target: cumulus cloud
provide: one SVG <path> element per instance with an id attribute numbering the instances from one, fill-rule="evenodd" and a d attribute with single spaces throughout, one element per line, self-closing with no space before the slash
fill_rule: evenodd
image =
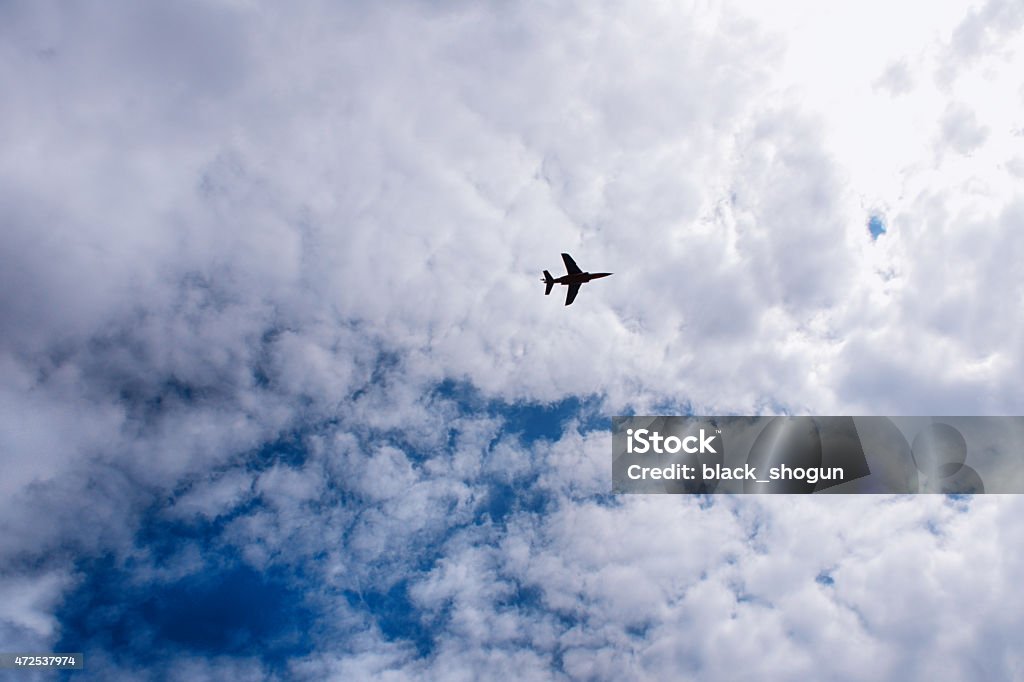
<path id="1" fill-rule="evenodd" d="M 994 0 L 974 9 L 957 2 L 894 11 L 882 1 L 825 13 L 815 3 L 679 5 L 624 9 L 608 3 L 544 6 L 409 2 L 383 7 L 309 2 L 285 9 L 259 3 L 110 4 L 6 3 L 0 9 L 0 147 L 0 454 L 4 467 L 0 499 L 0 634 L 18 648 L 88 650 L 88 676 L 134 679 L 417 679 L 645 677 L 883 679 L 1013 678 L 1023 666 L 1009 635 L 1022 627 L 1013 602 L 1019 505 L 1008 499 L 885 498 L 752 500 L 609 496 L 606 417 L 621 412 L 1020 413 L 1019 317 L 1006 309 L 1019 296 L 1021 123 L 1003 98 L 1020 90 L 1019 10 Z M 542 295 L 537 276 L 564 252 L 615 277 L 587 286 L 571 309 Z M 869 240 L 863 225 L 878 212 L 887 217 L 885 238 Z M 224 626 L 206 639 L 190 634 L 201 617 Z"/>

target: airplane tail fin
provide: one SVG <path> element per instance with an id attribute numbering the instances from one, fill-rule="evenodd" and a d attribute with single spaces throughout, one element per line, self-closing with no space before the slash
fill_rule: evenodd
<path id="1" fill-rule="evenodd" d="M 549 295 L 552 290 L 554 282 L 553 278 L 548 270 L 544 270 L 544 281 L 546 285 L 545 295 Z"/>

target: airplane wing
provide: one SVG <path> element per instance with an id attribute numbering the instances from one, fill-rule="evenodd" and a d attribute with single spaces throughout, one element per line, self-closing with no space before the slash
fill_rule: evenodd
<path id="1" fill-rule="evenodd" d="M 570 255 L 566 253 L 562 253 L 561 255 L 565 265 L 568 274 L 578 274 L 582 272 Z"/>
<path id="2" fill-rule="evenodd" d="M 567 306 L 573 302 L 577 295 L 579 291 L 581 285 L 578 283 L 568 285 L 568 289 L 565 304 Z"/>

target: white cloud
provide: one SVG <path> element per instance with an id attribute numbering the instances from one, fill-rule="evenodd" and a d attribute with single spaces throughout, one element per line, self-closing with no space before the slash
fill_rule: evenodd
<path id="1" fill-rule="evenodd" d="M 0 595 L 3 599 L 3 606 L 0 610 L 0 622 L 5 631 L 11 628 L 23 629 L 39 638 L 30 645 L 37 646 L 53 635 L 58 625 L 52 611 L 64 589 L 70 586 L 69 576 L 62 572 L 51 572 L 31 578 L 8 578 L 0 582 Z M 9 641 L 5 636 L 5 642 L 21 640 L 20 647 L 28 644 L 23 638 L 8 631 Z"/>
<path id="2" fill-rule="evenodd" d="M 201 516 L 211 520 L 221 514 L 230 511 L 253 495 L 254 482 L 251 472 L 234 471 L 213 480 L 194 483 L 186 492 L 175 499 L 170 509 L 172 515 L 187 518 L 194 516 Z"/>
<path id="3" fill-rule="evenodd" d="M 522 447 L 495 419 L 427 394 L 444 378 L 466 383 L 487 399 L 549 401 L 597 393 L 607 412 L 689 403 L 699 412 L 1020 413 L 1019 300 L 1022 138 L 1019 118 L 1021 13 L 1011 1 L 894 6 L 879 1 L 827 8 L 811 2 L 649 6 L 400 4 L 383 8 L 312 3 L 285 9 L 252 3 L 82 7 L 27 2 L 0 8 L 0 81 L 10 84 L 0 108 L 0 326 L 0 453 L 4 467 L 0 564 L 19 574 L 0 589 L 39 596 L 12 602 L 3 627 L 50 637 L 55 599 L 75 558 L 110 551 L 136 557 L 139 572 L 165 580 L 202 562 L 191 545 L 163 575 L 133 542 L 141 511 L 166 502 L 159 518 L 225 520 L 224 536 L 253 566 L 301 565 L 324 580 L 313 596 L 351 635 L 345 651 L 314 652 L 293 670 L 311 677 L 472 678 L 516 671 L 524 679 L 597 675 L 660 678 L 681 671 L 715 680 L 765 670 L 779 677 L 942 679 L 1013 676 L 1022 670 L 1008 635 L 1022 626 L 1013 602 L 1019 507 L 1012 499 L 975 499 L 965 512 L 938 499 L 722 500 L 705 510 L 692 499 L 635 497 L 597 503 L 606 486 L 604 436 L 569 428 L 557 444 Z M 386 636 L 336 592 L 386 590 L 404 579 L 412 602 L 444 625 L 430 661 Z M 539 270 L 556 267 L 561 250 L 615 277 L 586 286 L 571 309 L 540 293 Z M 307 459 L 248 468 L 241 459 L 289 432 L 306 430 Z M 478 519 L 498 483 L 529 488 L 543 503 L 511 505 L 503 518 Z M 191 661 L 190 675 L 263 674 L 254 663 Z M 870 212 L 886 215 L 888 233 L 872 243 L 864 225 Z M 38 571 L 24 557 L 49 556 Z"/>

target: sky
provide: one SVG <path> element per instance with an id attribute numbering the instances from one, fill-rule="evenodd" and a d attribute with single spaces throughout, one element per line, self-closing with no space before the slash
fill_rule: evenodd
<path id="1" fill-rule="evenodd" d="M 610 417 L 630 414 L 1023 415 L 1024 6 L 1014 0 L 915 2 L 502 2 L 74 2 L 13 0 L 0 3 L 0 566 L 0 651 L 85 652 L 86 669 L 60 679 L 179 680 L 771 679 L 904 680 L 1024 679 L 1023 503 L 1017 496 L 688 496 L 611 494 Z M 573 306 L 543 295 L 542 269 L 560 273 L 563 250 L 587 270 L 616 274 L 585 286 Z"/>

